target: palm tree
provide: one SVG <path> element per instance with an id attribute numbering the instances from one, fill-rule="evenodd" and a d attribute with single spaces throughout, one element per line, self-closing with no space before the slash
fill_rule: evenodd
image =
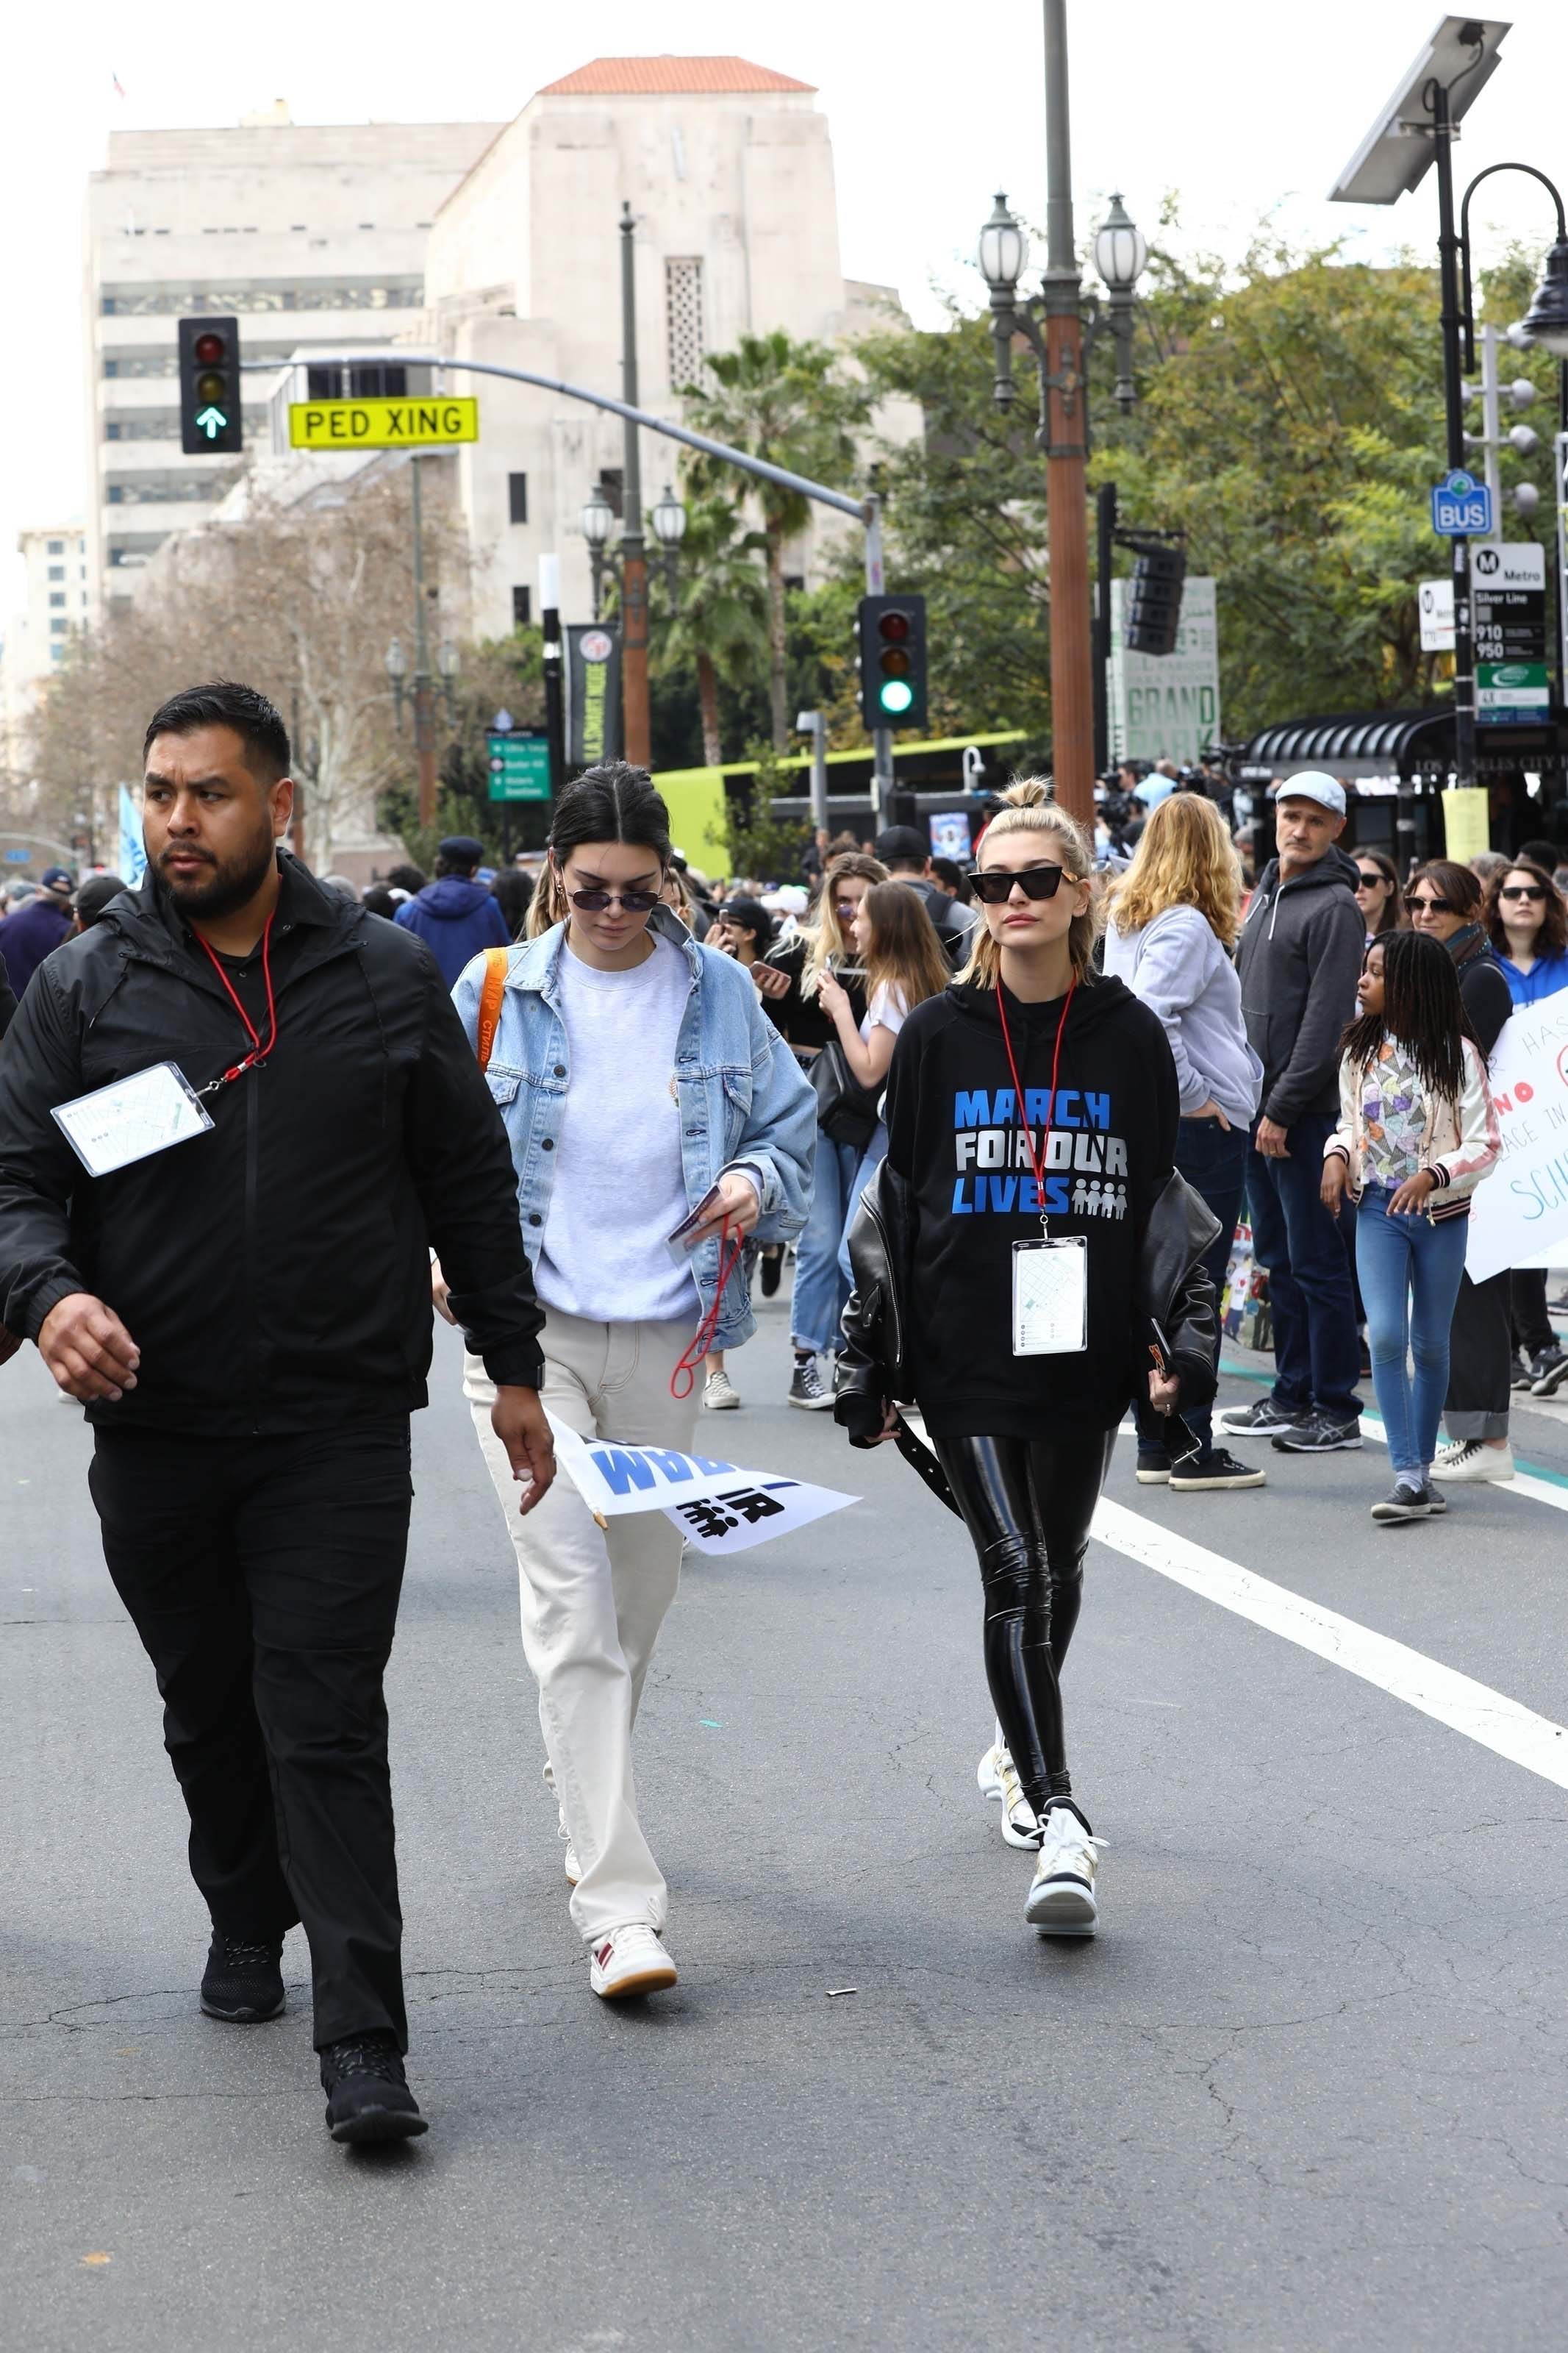
<path id="1" fill-rule="evenodd" d="M 816 342 L 795 343 L 781 329 L 763 335 L 743 335 L 732 352 L 709 356 L 704 385 L 685 387 L 686 418 L 697 430 L 784 469 L 840 488 L 852 478 L 856 457 L 855 429 L 866 424 L 871 397 L 864 385 L 838 375 L 836 353 Z M 784 546 L 807 522 L 810 503 L 804 496 L 756 478 L 747 478 L 746 494 L 761 510 L 767 578 L 771 720 L 774 748 L 785 751 L 790 742 L 785 681 Z M 736 475 L 727 462 L 695 452 L 685 462 L 685 479 L 696 496 L 733 500 Z"/>
<path id="2" fill-rule="evenodd" d="M 706 763 L 714 767 L 721 761 L 718 683 L 737 684 L 759 670 L 767 631 L 767 600 L 764 580 L 754 558 L 766 544 L 761 533 L 740 533 L 732 470 L 722 497 L 711 496 L 693 501 L 681 543 L 679 607 L 665 609 L 655 573 L 654 656 L 661 673 L 693 668 L 696 673 Z"/>

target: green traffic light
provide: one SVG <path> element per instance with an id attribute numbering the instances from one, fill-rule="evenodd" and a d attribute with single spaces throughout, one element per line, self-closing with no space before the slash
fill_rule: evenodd
<path id="1" fill-rule="evenodd" d="M 913 700 L 913 692 L 908 682 L 901 679 L 890 679 L 883 681 L 879 693 L 879 708 L 890 713 L 900 713 L 910 709 Z"/>

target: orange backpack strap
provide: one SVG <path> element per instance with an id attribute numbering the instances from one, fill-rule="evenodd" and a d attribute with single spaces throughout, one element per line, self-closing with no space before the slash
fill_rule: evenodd
<path id="1" fill-rule="evenodd" d="M 478 1018 L 477 1055 L 480 1071 L 488 1070 L 500 1014 L 504 987 L 510 962 L 510 951 L 503 946 L 487 950 Z"/>

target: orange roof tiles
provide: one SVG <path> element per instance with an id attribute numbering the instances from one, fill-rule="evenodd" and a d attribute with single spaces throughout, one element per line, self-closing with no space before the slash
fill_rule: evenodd
<path id="1" fill-rule="evenodd" d="M 726 94 L 753 92 L 811 92 L 816 87 L 734 56 L 683 57 L 661 55 L 649 57 L 601 58 L 542 89 L 541 95 L 586 95 Z"/>

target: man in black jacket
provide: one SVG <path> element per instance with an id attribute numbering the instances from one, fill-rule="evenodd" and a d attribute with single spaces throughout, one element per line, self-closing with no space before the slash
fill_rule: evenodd
<path id="1" fill-rule="evenodd" d="M 902 825 L 884 828 L 876 838 L 875 856 L 888 870 L 889 877 L 916 889 L 924 902 L 950 965 L 956 971 L 968 962 L 979 917 L 974 910 L 949 897 L 934 881 L 929 845 L 915 828 Z"/>
<path id="2" fill-rule="evenodd" d="M 190 1864 L 214 1923 L 201 2004 L 209 2016 L 247 2023 L 281 2011 L 283 1936 L 302 1920 L 311 1949 L 317 2042 L 333 2137 L 380 2140 L 425 2130 L 402 2066 L 406 2036 L 383 1676 L 393 1638 L 411 1504 L 408 1412 L 424 1402 L 431 1347 L 429 1245 L 439 1250 L 457 1314 L 499 1388 L 494 1420 L 531 1508 L 554 1474 L 540 1400 L 539 1314 L 520 1230 L 506 1134 L 427 948 L 321 887 L 276 847 L 292 811 L 287 733 L 270 702 L 226 682 L 177 694 L 151 721 L 143 750 L 147 880 L 39 970 L 0 1050 L 0 1323 L 33 1340 L 62 1390 L 84 1402 L 96 1441 L 89 1480 L 110 1575 L 158 1672 L 167 1746 L 191 1816 Z M 141 1073 L 152 1114 L 111 1091 Z M 209 1124 L 194 1134 L 187 1085 Z"/>
<path id="3" fill-rule="evenodd" d="M 1252 1406 L 1221 1413 L 1216 1425 L 1229 1434 L 1270 1438 L 1279 1451 L 1313 1453 L 1360 1448 L 1359 1360 L 1353 1290 L 1343 1237 L 1320 1198 L 1323 1151 L 1337 1117 L 1341 1034 L 1353 1014 L 1365 930 L 1353 893 L 1357 869 L 1335 846 L 1347 819 L 1344 788 L 1328 774 L 1306 771 L 1283 785 L 1277 800 L 1278 858 L 1265 869 L 1250 902 L 1237 954 L 1247 1039 L 1265 1066 L 1261 1106 L 1247 1166 L 1247 1192 L 1256 1257 L 1268 1272 L 1276 1365 L 1274 1389 Z"/>

